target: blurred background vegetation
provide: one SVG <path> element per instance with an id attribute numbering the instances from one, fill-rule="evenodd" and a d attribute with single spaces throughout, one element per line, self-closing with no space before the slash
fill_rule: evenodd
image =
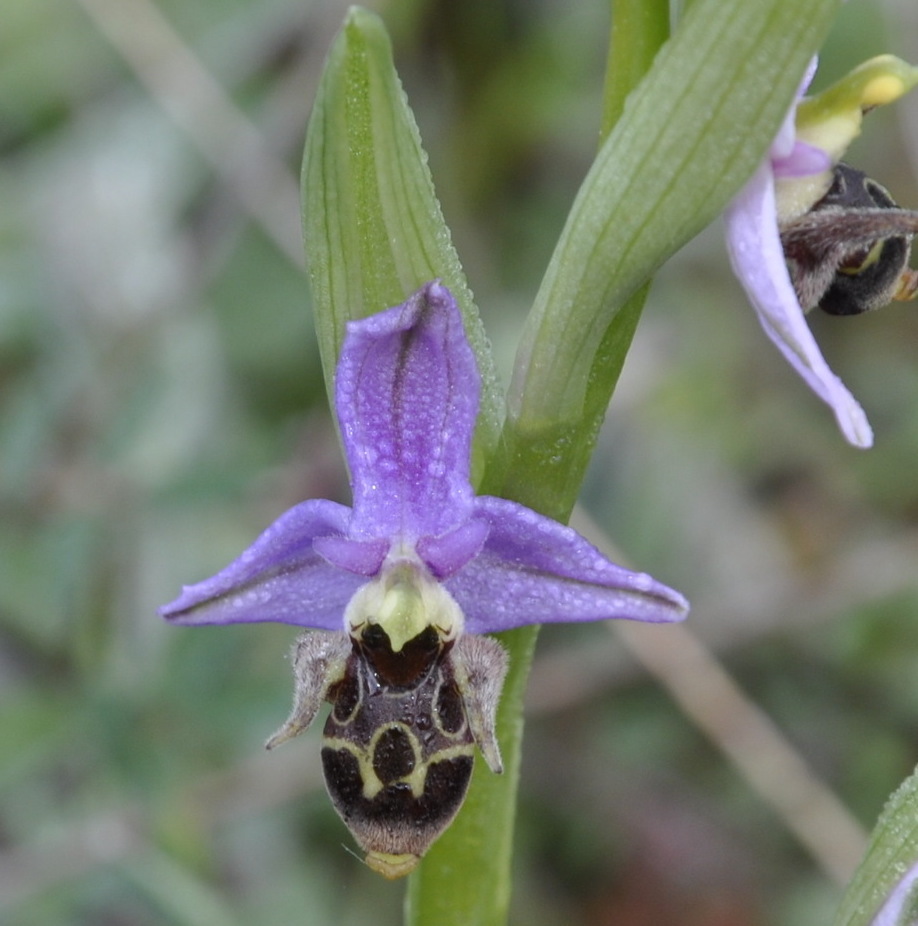
<path id="1" fill-rule="evenodd" d="M 5 0 L 0 55 L 0 921 L 18 926 L 397 925 L 403 888 L 372 875 L 347 851 L 351 840 L 325 798 L 318 766 L 320 726 L 270 757 L 261 744 L 287 716 L 291 627 L 168 628 L 154 608 L 233 558 L 280 512 L 305 497 L 349 498 L 322 385 L 300 252 L 296 179 L 305 125 L 324 55 L 346 8 L 334 0 Z M 865 829 L 918 758 L 918 309 L 907 303 L 858 319 L 811 319 L 830 362 L 869 411 L 878 445 L 867 454 L 846 447 L 830 418 L 766 340 L 730 273 L 717 226 L 677 255 L 657 278 L 584 490 L 583 505 L 635 563 L 686 592 L 694 604 L 691 627 Z M 544 630 L 531 687 L 512 919 L 517 924 L 776 926 L 830 922 L 840 891 L 730 762 L 604 625 Z M 604 0 L 395 0 L 380 4 L 430 158 L 437 189 L 506 378 L 523 316 L 596 144 L 607 15 Z M 824 51 L 817 89 L 868 56 L 888 50 L 918 62 L 918 14 L 912 0 L 850 0 Z M 881 181 L 904 207 L 918 208 L 918 95 L 872 117 L 848 158 Z"/>

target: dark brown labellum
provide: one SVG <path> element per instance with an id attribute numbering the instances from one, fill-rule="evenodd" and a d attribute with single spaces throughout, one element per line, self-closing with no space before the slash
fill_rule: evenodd
<path id="1" fill-rule="evenodd" d="M 341 723 L 333 710 L 325 726 L 322 758 L 327 786 L 334 805 L 362 847 L 369 852 L 385 856 L 420 856 L 454 818 L 464 798 L 472 772 L 474 743 L 447 646 L 442 645 L 431 627 L 406 643 L 400 653 L 393 653 L 382 628 L 375 624 L 365 630 L 347 662 L 342 686 L 358 689 L 357 708 Z"/>
<path id="2" fill-rule="evenodd" d="M 367 855 L 367 864 L 390 879 L 410 873 L 434 840 L 447 828 L 462 805 L 472 773 L 475 745 L 479 746 L 490 768 L 499 773 L 501 765 L 494 733 L 496 708 L 506 669 L 506 654 L 497 642 L 487 637 L 464 637 L 444 641 L 433 627 L 428 627 L 395 652 L 383 627 L 368 623 L 354 639 L 343 633 L 311 632 L 300 638 L 295 653 L 296 694 L 293 712 L 284 727 L 268 743 L 269 749 L 306 728 L 324 698 L 333 704 L 323 734 L 322 761 L 327 787 L 335 808 Z"/>

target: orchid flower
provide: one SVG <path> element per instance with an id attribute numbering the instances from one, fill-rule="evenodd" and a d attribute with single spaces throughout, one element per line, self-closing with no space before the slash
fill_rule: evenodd
<path id="1" fill-rule="evenodd" d="M 498 641 L 474 635 L 536 623 L 624 618 L 661 622 L 684 618 L 688 606 L 683 596 L 648 576 L 613 564 L 571 528 L 506 499 L 475 495 L 470 482 L 470 457 L 481 379 L 456 301 L 446 287 L 434 280 L 398 306 L 348 325 L 336 373 L 336 408 L 353 490 L 352 508 L 325 500 L 304 501 L 280 517 L 236 560 L 214 577 L 187 588 L 159 613 L 178 625 L 278 621 L 316 629 L 300 638 L 294 650 L 295 697 L 290 719 L 267 743 L 270 749 L 309 727 L 324 699 L 335 705 L 326 722 L 322 758 L 329 795 L 374 870 L 392 879 L 407 875 L 457 814 L 470 779 L 475 744 L 494 773 L 503 769 L 495 732 L 497 708 L 508 660 Z"/>
<path id="2" fill-rule="evenodd" d="M 788 270 L 781 238 L 782 229 L 808 212 L 826 195 L 832 183 L 834 169 L 852 140 L 859 134 L 862 114 L 871 108 L 897 99 L 918 82 L 918 71 L 889 55 L 870 60 L 813 100 L 802 100 L 817 67 L 813 59 L 801 83 L 795 104 L 791 107 L 763 163 L 725 212 L 727 247 L 735 274 L 743 285 L 765 331 L 817 396 L 830 406 L 846 439 L 855 446 L 865 448 L 872 446 L 873 434 L 863 409 L 827 365 L 811 333 Z"/>
<path id="3" fill-rule="evenodd" d="M 625 618 L 656 622 L 679 620 L 688 612 L 684 597 L 648 576 L 616 566 L 572 529 L 507 499 L 474 495 L 469 479 L 471 445 L 481 382 L 456 303 L 448 289 L 435 281 L 424 286 L 403 304 L 348 325 L 336 377 L 336 409 L 353 489 L 353 508 L 325 500 L 307 500 L 284 513 L 238 559 L 211 578 L 185 588 L 176 600 L 159 611 L 176 625 L 274 621 L 327 630 L 349 630 L 344 619 L 350 605 L 368 598 L 367 586 L 384 589 L 396 573 L 433 602 L 455 600 L 466 633 L 481 634 L 537 623 Z M 350 626 L 361 619 L 351 613 Z"/>

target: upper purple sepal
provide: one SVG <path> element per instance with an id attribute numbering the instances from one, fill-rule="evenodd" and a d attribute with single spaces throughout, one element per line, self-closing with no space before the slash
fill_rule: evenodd
<path id="1" fill-rule="evenodd" d="M 471 441 L 478 409 L 480 380 L 474 355 L 465 336 L 461 314 L 448 289 L 436 281 L 420 289 L 403 304 L 366 319 L 350 323 L 336 376 L 336 406 L 352 482 L 354 511 L 350 529 L 355 536 L 388 537 L 398 533 L 409 537 L 438 536 L 458 527 L 467 518 L 473 496 L 469 480 Z"/>
<path id="2" fill-rule="evenodd" d="M 464 334 L 461 314 L 449 290 L 436 280 L 423 287 L 401 305 L 348 325 L 336 377 L 336 407 L 353 488 L 353 509 L 322 500 L 306 501 L 282 515 L 241 557 L 213 577 L 188 588 L 160 613 L 172 622 L 190 624 L 277 621 L 324 629 L 344 629 L 344 612 L 357 590 L 393 569 L 412 570 L 442 584 L 465 614 L 465 629 L 476 634 L 536 623 L 624 618 L 653 621 L 680 620 L 689 610 L 682 595 L 650 578 L 615 565 L 572 529 L 508 500 L 475 496 L 469 481 L 471 445 L 478 407 L 480 380 L 473 352 Z"/>

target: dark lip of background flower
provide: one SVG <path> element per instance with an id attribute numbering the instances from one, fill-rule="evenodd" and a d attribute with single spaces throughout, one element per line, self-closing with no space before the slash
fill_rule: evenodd
<path id="1" fill-rule="evenodd" d="M 176 625 L 274 621 L 328 630 L 344 630 L 343 611 L 357 589 L 396 564 L 411 563 L 423 580 L 439 582 L 462 608 L 467 633 L 496 632 L 528 624 L 625 618 L 661 622 L 684 619 L 689 607 L 683 595 L 648 576 L 616 566 L 573 529 L 507 499 L 475 495 L 469 480 L 471 445 L 479 401 L 480 377 L 455 299 L 439 281 L 432 281 L 395 307 L 349 325 L 336 374 L 336 408 L 353 490 L 353 508 L 325 500 L 307 500 L 284 513 L 238 559 L 212 577 L 189 587 L 158 613 Z"/>

